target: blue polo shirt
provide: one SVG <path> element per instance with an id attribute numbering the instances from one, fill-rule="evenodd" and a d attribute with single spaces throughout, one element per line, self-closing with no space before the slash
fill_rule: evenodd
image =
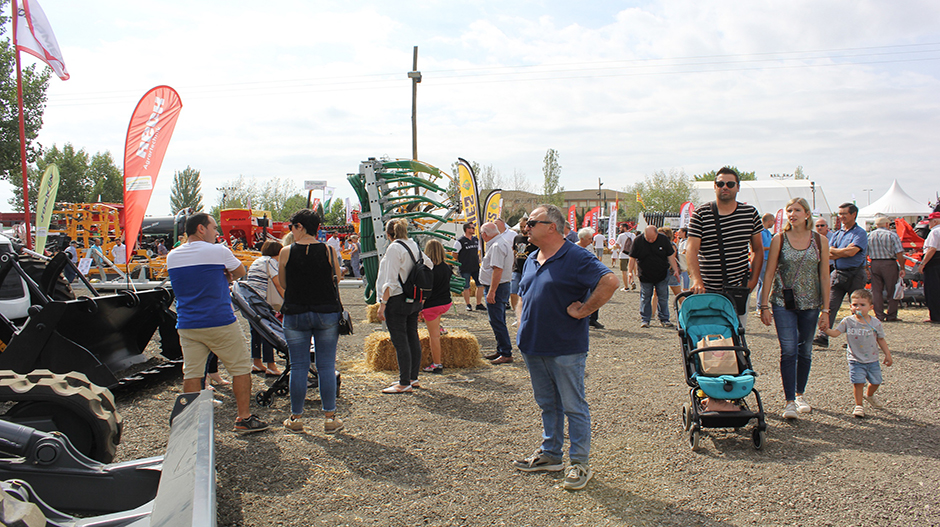
<path id="1" fill-rule="evenodd" d="M 841 249 L 853 244 L 861 249 L 854 256 L 846 258 L 840 258 L 833 260 L 836 269 L 846 269 L 858 267 L 866 263 L 868 243 L 868 238 L 866 232 L 856 223 L 851 230 L 841 229 L 833 234 L 830 239 L 830 243 L 831 247 Z"/>
<path id="2" fill-rule="evenodd" d="M 597 259 L 594 254 L 566 241 L 558 251 L 541 266 L 536 259 L 540 251 L 535 251 L 526 259 L 523 269 L 519 293 L 523 300 L 517 340 L 517 345 L 523 354 L 551 356 L 586 353 L 589 347 L 589 317 L 577 320 L 567 314 L 567 307 L 574 301 L 585 302 L 601 278 L 612 271 Z"/>

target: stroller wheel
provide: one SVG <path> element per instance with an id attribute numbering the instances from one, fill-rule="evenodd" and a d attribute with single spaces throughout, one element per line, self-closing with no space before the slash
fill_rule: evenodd
<path id="1" fill-rule="evenodd" d="M 256 401 L 258 405 L 262 407 L 266 407 L 270 406 L 272 402 L 270 395 L 265 391 L 263 391 L 256 394 Z"/>
<path id="2" fill-rule="evenodd" d="M 691 429 L 692 424 L 691 420 L 692 418 L 688 403 L 681 407 L 681 417 L 683 428 L 683 430 L 687 431 Z"/>
<path id="3" fill-rule="evenodd" d="M 766 439 L 766 432 L 759 430 L 755 428 L 752 432 L 752 439 L 755 450 L 761 450 L 765 443 Z"/>
<path id="4" fill-rule="evenodd" d="M 699 451 L 700 447 L 701 432 L 696 428 L 692 428 L 689 432 L 689 443 L 692 451 Z"/>

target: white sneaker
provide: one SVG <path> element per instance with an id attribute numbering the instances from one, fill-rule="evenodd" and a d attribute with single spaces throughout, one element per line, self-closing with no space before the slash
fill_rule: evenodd
<path id="1" fill-rule="evenodd" d="M 798 419 L 799 415 L 795 401 L 788 401 L 782 414 L 783 419 Z"/>
<path id="2" fill-rule="evenodd" d="M 868 402 L 872 408 L 880 409 L 884 407 L 883 403 L 878 397 L 878 396 L 873 394 L 869 396 L 864 396 L 864 400 Z"/>
<path id="3" fill-rule="evenodd" d="M 807 414 L 812 412 L 812 407 L 804 401 L 803 396 L 796 396 L 795 400 L 795 404 L 798 412 Z"/>
<path id="4" fill-rule="evenodd" d="M 852 413 L 854 417 L 859 418 L 865 417 L 865 414 L 863 406 L 858 405 L 854 407 L 854 409 Z"/>

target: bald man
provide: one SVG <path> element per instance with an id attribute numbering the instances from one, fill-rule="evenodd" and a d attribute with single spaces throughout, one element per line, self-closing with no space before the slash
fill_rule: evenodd
<path id="1" fill-rule="evenodd" d="M 894 299 L 894 291 L 899 279 L 905 277 L 904 264 L 904 253 L 901 241 L 897 233 L 889 229 L 891 222 L 890 218 L 882 216 L 877 218 L 875 222 L 876 229 L 869 234 L 869 255 L 871 259 L 871 288 L 875 316 L 882 322 L 899 322 L 897 315 L 900 301 Z M 884 310 L 885 298 L 885 289 L 887 289 L 887 315 Z"/>
<path id="2" fill-rule="evenodd" d="M 656 226 L 647 226 L 643 236 L 636 237 L 631 250 L 628 277 L 631 281 L 638 270 L 641 289 L 640 304 L 641 328 L 649 328 L 652 314 L 652 297 L 654 289 L 658 298 L 658 317 L 663 327 L 674 327 L 669 318 L 668 301 L 669 297 L 668 274 L 671 271 L 677 280 L 679 276 L 679 267 L 671 241 L 664 235 L 658 232 Z"/>

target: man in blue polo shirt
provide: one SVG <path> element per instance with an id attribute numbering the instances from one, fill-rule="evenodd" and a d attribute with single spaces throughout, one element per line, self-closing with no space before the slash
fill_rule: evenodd
<path id="1" fill-rule="evenodd" d="M 207 358 L 211 351 L 219 358 L 233 378 L 232 384 L 237 406 L 237 417 L 233 431 L 241 434 L 252 433 L 267 429 L 268 425 L 250 413 L 251 385 L 251 358 L 242 332 L 234 315 L 228 283 L 245 275 L 245 268 L 227 246 L 214 243 L 218 234 L 215 218 L 204 213 L 198 213 L 189 217 L 186 223 L 187 242 L 170 252 L 167 257 L 167 266 L 177 303 L 177 326 L 183 353 L 184 393 L 200 392 Z"/>
<path id="2" fill-rule="evenodd" d="M 854 203 L 843 203 L 838 210 L 838 216 L 842 224 L 842 229 L 833 233 L 830 237 L 830 259 L 833 263 L 834 269 L 831 273 L 831 287 L 828 309 L 822 310 L 829 314 L 829 327 L 834 327 L 838 311 L 841 306 L 846 295 L 850 295 L 853 291 L 864 288 L 867 282 L 867 274 L 865 269 L 867 261 L 868 238 L 866 232 L 855 221 L 859 210 Z M 820 331 L 814 340 L 814 344 L 823 348 L 828 347 L 828 337 Z"/>
<path id="3" fill-rule="evenodd" d="M 517 343 L 529 371 L 535 399 L 541 410 L 543 429 L 541 446 L 528 458 L 513 462 L 516 469 L 527 472 L 563 470 L 564 419 L 568 417 L 569 455 L 570 465 L 565 472 L 564 489 L 577 490 L 584 488 L 592 476 L 589 464 L 591 426 L 589 408 L 585 395 L 584 377 L 589 341 L 588 317 L 608 301 L 620 284 L 612 271 L 591 254 L 566 241 L 563 235 L 566 221 L 563 212 L 556 206 L 543 204 L 533 210 L 527 223 L 530 241 L 539 248 L 528 257 L 525 263 L 520 288 L 522 303 Z"/>

